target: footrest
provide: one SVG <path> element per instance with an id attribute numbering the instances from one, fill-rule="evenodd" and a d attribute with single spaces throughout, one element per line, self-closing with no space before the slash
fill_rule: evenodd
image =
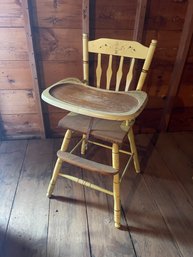
<path id="1" fill-rule="evenodd" d="M 97 172 L 106 175 L 114 175 L 118 173 L 118 170 L 117 170 L 110 166 L 102 164 L 89 160 L 83 158 L 73 154 L 66 152 L 62 152 L 60 149 L 57 153 L 57 156 L 64 161 L 71 164 L 79 167 L 93 172 Z"/>

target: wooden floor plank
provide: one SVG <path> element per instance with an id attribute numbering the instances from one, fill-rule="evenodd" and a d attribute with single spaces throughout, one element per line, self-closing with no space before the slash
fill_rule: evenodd
<path id="1" fill-rule="evenodd" d="M 171 168 L 168 162 L 163 162 L 162 158 L 160 158 L 162 152 L 167 152 L 167 155 L 173 157 L 171 156 L 175 154 L 173 152 L 169 151 L 170 141 L 163 143 L 163 135 L 159 135 L 158 140 L 157 138 L 156 146 L 152 147 L 150 146 L 151 151 L 146 150 L 146 154 L 145 155 L 147 159 L 146 165 L 143 176 L 146 183 L 151 193 L 152 197 L 156 203 L 176 243 L 182 256 L 187 257 L 191 257 L 193 250 L 193 209 L 186 195 L 179 184 L 178 178 L 172 174 L 175 170 L 171 173 Z M 149 140 L 148 136 L 140 136 L 140 141 L 144 146 L 149 144 Z M 175 159 L 180 158 L 180 155 L 176 155 Z M 159 148 L 157 147 L 161 141 Z M 163 148 L 161 152 L 161 144 Z"/>
<path id="2" fill-rule="evenodd" d="M 176 141 L 178 147 L 187 155 L 190 160 L 193 160 L 193 133 L 187 132 L 183 132 L 179 133 L 171 133 L 171 137 Z"/>
<path id="3" fill-rule="evenodd" d="M 177 179 L 180 183 L 180 185 L 186 194 L 187 198 L 190 202 L 193 208 L 193 179 L 192 181 L 193 173 L 193 168 L 192 164 L 193 160 L 193 144 L 192 147 L 192 152 L 191 149 L 191 143 L 193 143 L 193 138 L 189 135 L 186 136 L 186 141 L 183 142 L 180 138 L 180 133 L 179 136 L 174 139 L 174 138 L 173 134 L 166 133 L 168 134 L 160 134 L 156 144 L 156 148 L 165 162 L 171 172 Z M 179 142 L 176 142 L 177 138 L 178 138 Z"/>
<path id="4" fill-rule="evenodd" d="M 146 257 L 174 257 L 181 256 L 177 246 L 167 226 L 151 193 L 148 189 L 145 181 L 142 174 L 137 174 L 135 173 L 133 165 L 131 165 L 128 170 L 125 176 L 121 185 L 122 204 L 129 228 L 134 245 L 137 256 Z M 122 155 L 121 158 L 123 167 L 126 162 L 126 157 Z M 140 140 L 138 140 L 138 146 L 140 146 Z M 140 154 L 143 155 L 143 150 Z"/>
<path id="5" fill-rule="evenodd" d="M 133 247 L 124 217 L 122 216 L 121 222 L 122 226 L 121 230 L 117 229 L 114 225 L 113 210 L 113 198 L 103 193 L 91 189 L 85 188 L 86 201 L 87 207 L 89 230 L 90 234 L 90 238 L 91 250 L 92 256 L 119 257 L 136 257 Z M 98 185 L 112 190 L 112 176 L 104 176 L 97 174 L 89 173 L 84 171 L 83 175 L 85 180 L 87 180 Z M 104 149 L 93 147 L 93 156 L 93 160 L 107 164 L 111 164 L 111 151 Z M 91 159 L 92 152 L 89 155 Z"/>
<path id="6" fill-rule="evenodd" d="M 46 257 L 46 251 L 47 233 L 48 225 L 48 207 L 49 201 L 45 196 L 51 169 L 53 154 L 53 140 L 33 140 L 29 142 L 23 167 L 11 215 L 3 251 L 3 257 L 8 257 L 12 256 L 17 257 L 25 257 L 29 256 L 38 257 Z"/>
<path id="7" fill-rule="evenodd" d="M 53 195 L 54 195 L 50 202 L 49 228 L 48 235 L 48 257 L 52 257 L 55 256 L 59 257 L 68 256 L 77 256 L 90 257 L 90 250 L 88 236 L 87 224 L 84 193 L 82 186 L 60 177 L 57 181 L 55 189 Z M 63 165 L 62 171 L 71 175 L 81 175 L 80 169 L 65 163 Z M 60 149 L 57 142 L 56 150 Z"/>
<path id="8" fill-rule="evenodd" d="M 0 250 L 0 257 L 30 257 L 52 257 L 75 256 L 96 257 L 100 256 L 115 257 L 119 256 L 142 257 L 192 257 L 193 247 L 193 228 L 192 185 L 192 151 L 193 133 L 168 134 L 153 135 L 153 141 L 151 135 L 137 135 L 137 144 L 139 149 L 143 173 L 135 174 L 133 166 L 130 167 L 122 184 L 121 189 L 123 211 L 122 216 L 122 230 L 114 229 L 113 214 L 113 201 L 112 197 L 88 188 L 84 188 L 80 185 L 59 177 L 54 193 L 55 197 L 49 201 L 46 197 L 47 186 L 52 172 L 53 160 L 59 147 L 58 140 L 30 140 L 28 146 L 26 141 L 15 141 L 1 142 L 0 151 L 0 246 L 3 242 L 2 240 L 7 230 L 3 251 Z M 104 176 L 83 171 L 84 178 L 91 182 L 95 182 L 110 189 L 111 178 Z M 93 147 L 89 156 L 105 164 L 110 163 L 111 153 L 107 150 L 101 151 L 101 148 Z M 63 170 L 71 175 L 76 174 L 82 177 L 81 170 L 65 163 Z M 121 167 L 125 163 L 126 159 L 122 155 L 121 160 Z"/>
<path id="9" fill-rule="evenodd" d="M 15 141 L 1 142 L 0 149 L 0 252 L 1 252 L 3 241 L 4 243 L 4 238 L 8 224 L 14 199 L 17 186 L 20 175 L 21 169 L 25 154 L 26 150 L 27 142 L 26 140 L 22 141 Z"/>

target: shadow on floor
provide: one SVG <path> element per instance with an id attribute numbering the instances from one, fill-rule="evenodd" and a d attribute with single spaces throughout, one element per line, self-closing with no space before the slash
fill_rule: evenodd
<path id="1" fill-rule="evenodd" d="M 27 236 L 22 233 L 18 233 L 15 235 L 13 235 L 9 233 L 5 236 L 5 233 L 1 231 L 0 232 L 0 257 L 13 257 L 11 256 L 18 257 L 23 257 L 38 256 L 38 252 L 39 253 L 44 251 L 38 247 L 40 239 L 38 242 L 34 242 L 30 235 Z M 39 254 L 42 256 L 46 255 L 46 251 L 43 255 Z M 45 242 L 44 245 L 46 245 Z"/>

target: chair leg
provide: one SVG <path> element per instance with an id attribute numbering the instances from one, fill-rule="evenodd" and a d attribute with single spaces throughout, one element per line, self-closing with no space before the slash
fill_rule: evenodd
<path id="1" fill-rule="evenodd" d="M 114 205 L 114 217 L 115 227 L 118 228 L 120 227 L 120 186 L 119 173 L 117 173 L 117 174 L 113 176 L 113 187 Z M 112 165 L 115 169 L 119 170 L 119 149 L 118 145 L 114 143 L 112 149 Z"/>
<path id="2" fill-rule="evenodd" d="M 131 153 L 132 151 L 134 161 L 134 165 L 136 173 L 140 173 L 140 166 L 139 162 L 138 155 L 135 142 L 133 130 L 131 127 L 128 134 L 129 142 L 130 140 Z"/>
<path id="3" fill-rule="evenodd" d="M 58 158 L 55 165 L 52 177 L 49 184 L 47 192 L 47 196 L 50 197 L 51 197 L 52 194 L 56 183 L 57 178 L 61 168 L 62 164 L 63 161 L 59 158 Z M 64 137 L 61 147 L 61 151 L 66 151 L 68 147 L 71 137 L 72 132 L 69 130 L 68 129 Z"/>
<path id="4" fill-rule="evenodd" d="M 86 140 L 86 134 L 83 134 L 82 138 L 81 151 L 81 155 L 85 155 L 87 145 Z"/>

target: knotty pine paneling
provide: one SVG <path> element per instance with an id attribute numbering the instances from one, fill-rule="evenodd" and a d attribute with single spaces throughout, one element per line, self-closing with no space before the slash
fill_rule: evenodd
<path id="1" fill-rule="evenodd" d="M 183 27 L 185 14 L 186 14 L 187 2 L 188 1 L 161 0 L 163 1 L 157 0 L 151 0 L 148 2 L 148 6 L 146 18 L 145 25 L 148 29 L 152 30 L 156 30 L 161 31 L 159 30 L 170 31 L 181 31 Z"/>
<path id="2" fill-rule="evenodd" d="M 81 60 L 82 58 L 82 50 L 81 46 L 82 42 L 82 31 L 79 29 L 73 29 L 43 28 L 39 28 L 39 29 L 35 39 L 39 41 L 39 49 L 36 49 L 38 55 L 38 59 L 40 60 L 57 61 L 74 61 Z M 38 43 L 35 45 L 38 46 Z"/>
<path id="3" fill-rule="evenodd" d="M 91 15 L 91 29 L 97 30 L 100 29 L 108 29 L 113 30 L 111 29 L 126 30 L 132 30 L 134 26 L 135 19 L 136 5 L 137 7 L 136 1 L 132 1 L 122 0 L 121 1 L 113 0 L 109 3 L 108 1 L 99 0 L 97 1 L 91 1 L 91 11 L 94 15 L 95 16 Z"/>
<path id="4" fill-rule="evenodd" d="M 41 85 L 43 89 L 60 80 L 67 77 L 77 77 L 81 80 L 83 78 L 82 75 L 83 74 L 82 69 L 82 61 L 80 60 L 78 61 L 77 59 L 77 62 L 65 61 L 41 61 L 41 65 L 43 69 L 44 78 L 41 84 Z"/>
<path id="5" fill-rule="evenodd" d="M 0 61 L 0 89 L 31 89 L 33 86 L 31 78 L 31 74 L 30 65 L 28 61 Z"/>
<path id="6" fill-rule="evenodd" d="M 22 1 L 8 0 L 2 0 L 0 3 L 0 122 L 1 138 L 31 137 L 40 135 L 42 130 L 40 129 L 41 125 L 39 111 L 37 107 L 39 99 L 35 95 L 34 80 L 31 68 L 32 63 L 29 57 L 29 46 L 27 40 L 27 18 L 24 24 L 24 7 Z"/>
<path id="7" fill-rule="evenodd" d="M 28 60 L 28 52 L 27 45 L 26 36 L 25 32 L 23 28 L 0 28 L 0 60 Z"/>
<path id="8" fill-rule="evenodd" d="M 67 0 L 65 1 L 36 1 L 32 2 L 33 10 L 33 20 L 32 24 L 36 42 L 36 49 L 40 71 L 41 90 L 60 79 L 73 76 L 82 79 L 82 48 L 81 35 L 82 31 L 81 18 L 81 9 L 82 1 Z M 170 80 L 177 53 L 185 16 L 187 5 L 187 1 L 176 1 L 172 0 L 168 1 L 148 0 L 147 9 L 145 20 L 145 27 L 143 33 L 143 43 L 149 45 L 151 39 L 157 39 L 158 43 L 154 58 L 144 89 L 149 95 L 149 101 L 142 120 L 140 118 L 137 127 L 137 131 L 142 131 L 151 132 L 157 130 L 161 116 L 161 114 L 166 102 L 166 98 L 170 85 Z M 122 0 L 118 1 L 114 0 L 110 3 L 107 1 L 98 0 L 96 1 L 91 1 L 90 32 L 91 38 L 105 37 L 132 40 L 137 2 L 133 1 Z M 184 72 L 184 78 L 175 105 L 178 108 L 183 108 L 187 106 L 192 106 L 191 95 L 192 90 L 190 74 L 191 69 L 186 65 Z M 57 135 L 57 120 L 62 114 L 61 110 L 56 108 L 48 107 L 44 103 L 44 111 L 48 121 L 49 132 Z M 190 66 L 192 61 L 192 51 L 190 50 L 188 59 Z M 145 119 L 145 125 L 142 123 Z M 92 65 L 91 71 L 94 69 Z"/>
<path id="9" fill-rule="evenodd" d="M 41 91 L 55 82 L 66 77 L 77 77 L 82 79 L 82 5 L 82 1 L 69 0 L 63 1 L 36 1 L 38 0 L 32 2 L 32 25 L 34 36 L 39 73 L 39 78 Z M 59 129 L 57 127 L 58 120 L 67 113 L 62 110 L 49 106 L 45 103 L 43 103 L 43 109 L 46 128 L 48 135 L 56 136 L 63 131 Z"/>
<path id="10" fill-rule="evenodd" d="M 28 90 L 0 90 L 0 106 L 1 114 L 7 114 L 30 113 L 36 113 L 37 111 L 36 101 L 35 99 L 34 92 L 30 89 Z"/>
<path id="11" fill-rule="evenodd" d="M 169 62 L 167 63 L 173 65 L 175 60 L 179 44 L 181 33 L 181 31 L 165 31 L 159 30 L 161 31 L 153 30 L 145 30 L 144 33 L 144 43 L 145 45 L 149 45 L 152 39 L 154 39 L 158 40 L 158 42 L 155 53 L 154 58 L 154 63 L 158 58 L 159 62 Z"/>
<path id="12" fill-rule="evenodd" d="M 7 28 L 19 27 L 23 27 L 24 26 L 24 22 L 23 15 L 21 7 L 21 3 L 20 1 L 10 0 L 1 0 L 0 3 L 0 27 Z"/>
<path id="13" fill-rule="evenodd" d="M 0 126 L 1 138 L 3 135 L 3 139 L 10 139 L 38 137 L 40 132 L 39 119 L 39 118 L 38 114 L 29 114 L 27 113 L 21 114 L 17 113 L 19 114 L 14 114 L 6 115 L 2 114 L 0 118 Z"/>
<path id="14" fill-rule="evenodd" d="M 78 0 L 57 1 L 45 0 L 40 0 L 42 1 L 34 0 L 36 1 L 32 1 L 32 4 L 33 12 L 36 17 L 36 19 L 34 19 L 34 26 L 44 28 L 60 28 L 64 28 L 81 29 L 82 25 L 81 16 L 82 5 L 82 1 Z"/>
<path id="15" fill-rule="evenodd" d="M 132 29 L 124 30 L 115 29 L 111 28 L 113 29 L 98 29 L 94 31 L 95 38 L 105 38 L 105 37 L 109 38 L 118 39 L 126 40 L 130 40 L 132 39 L 133 31 L 133 27 Z M 93 39 L 92 36 L 91 34 L 91 39 Z"/>

